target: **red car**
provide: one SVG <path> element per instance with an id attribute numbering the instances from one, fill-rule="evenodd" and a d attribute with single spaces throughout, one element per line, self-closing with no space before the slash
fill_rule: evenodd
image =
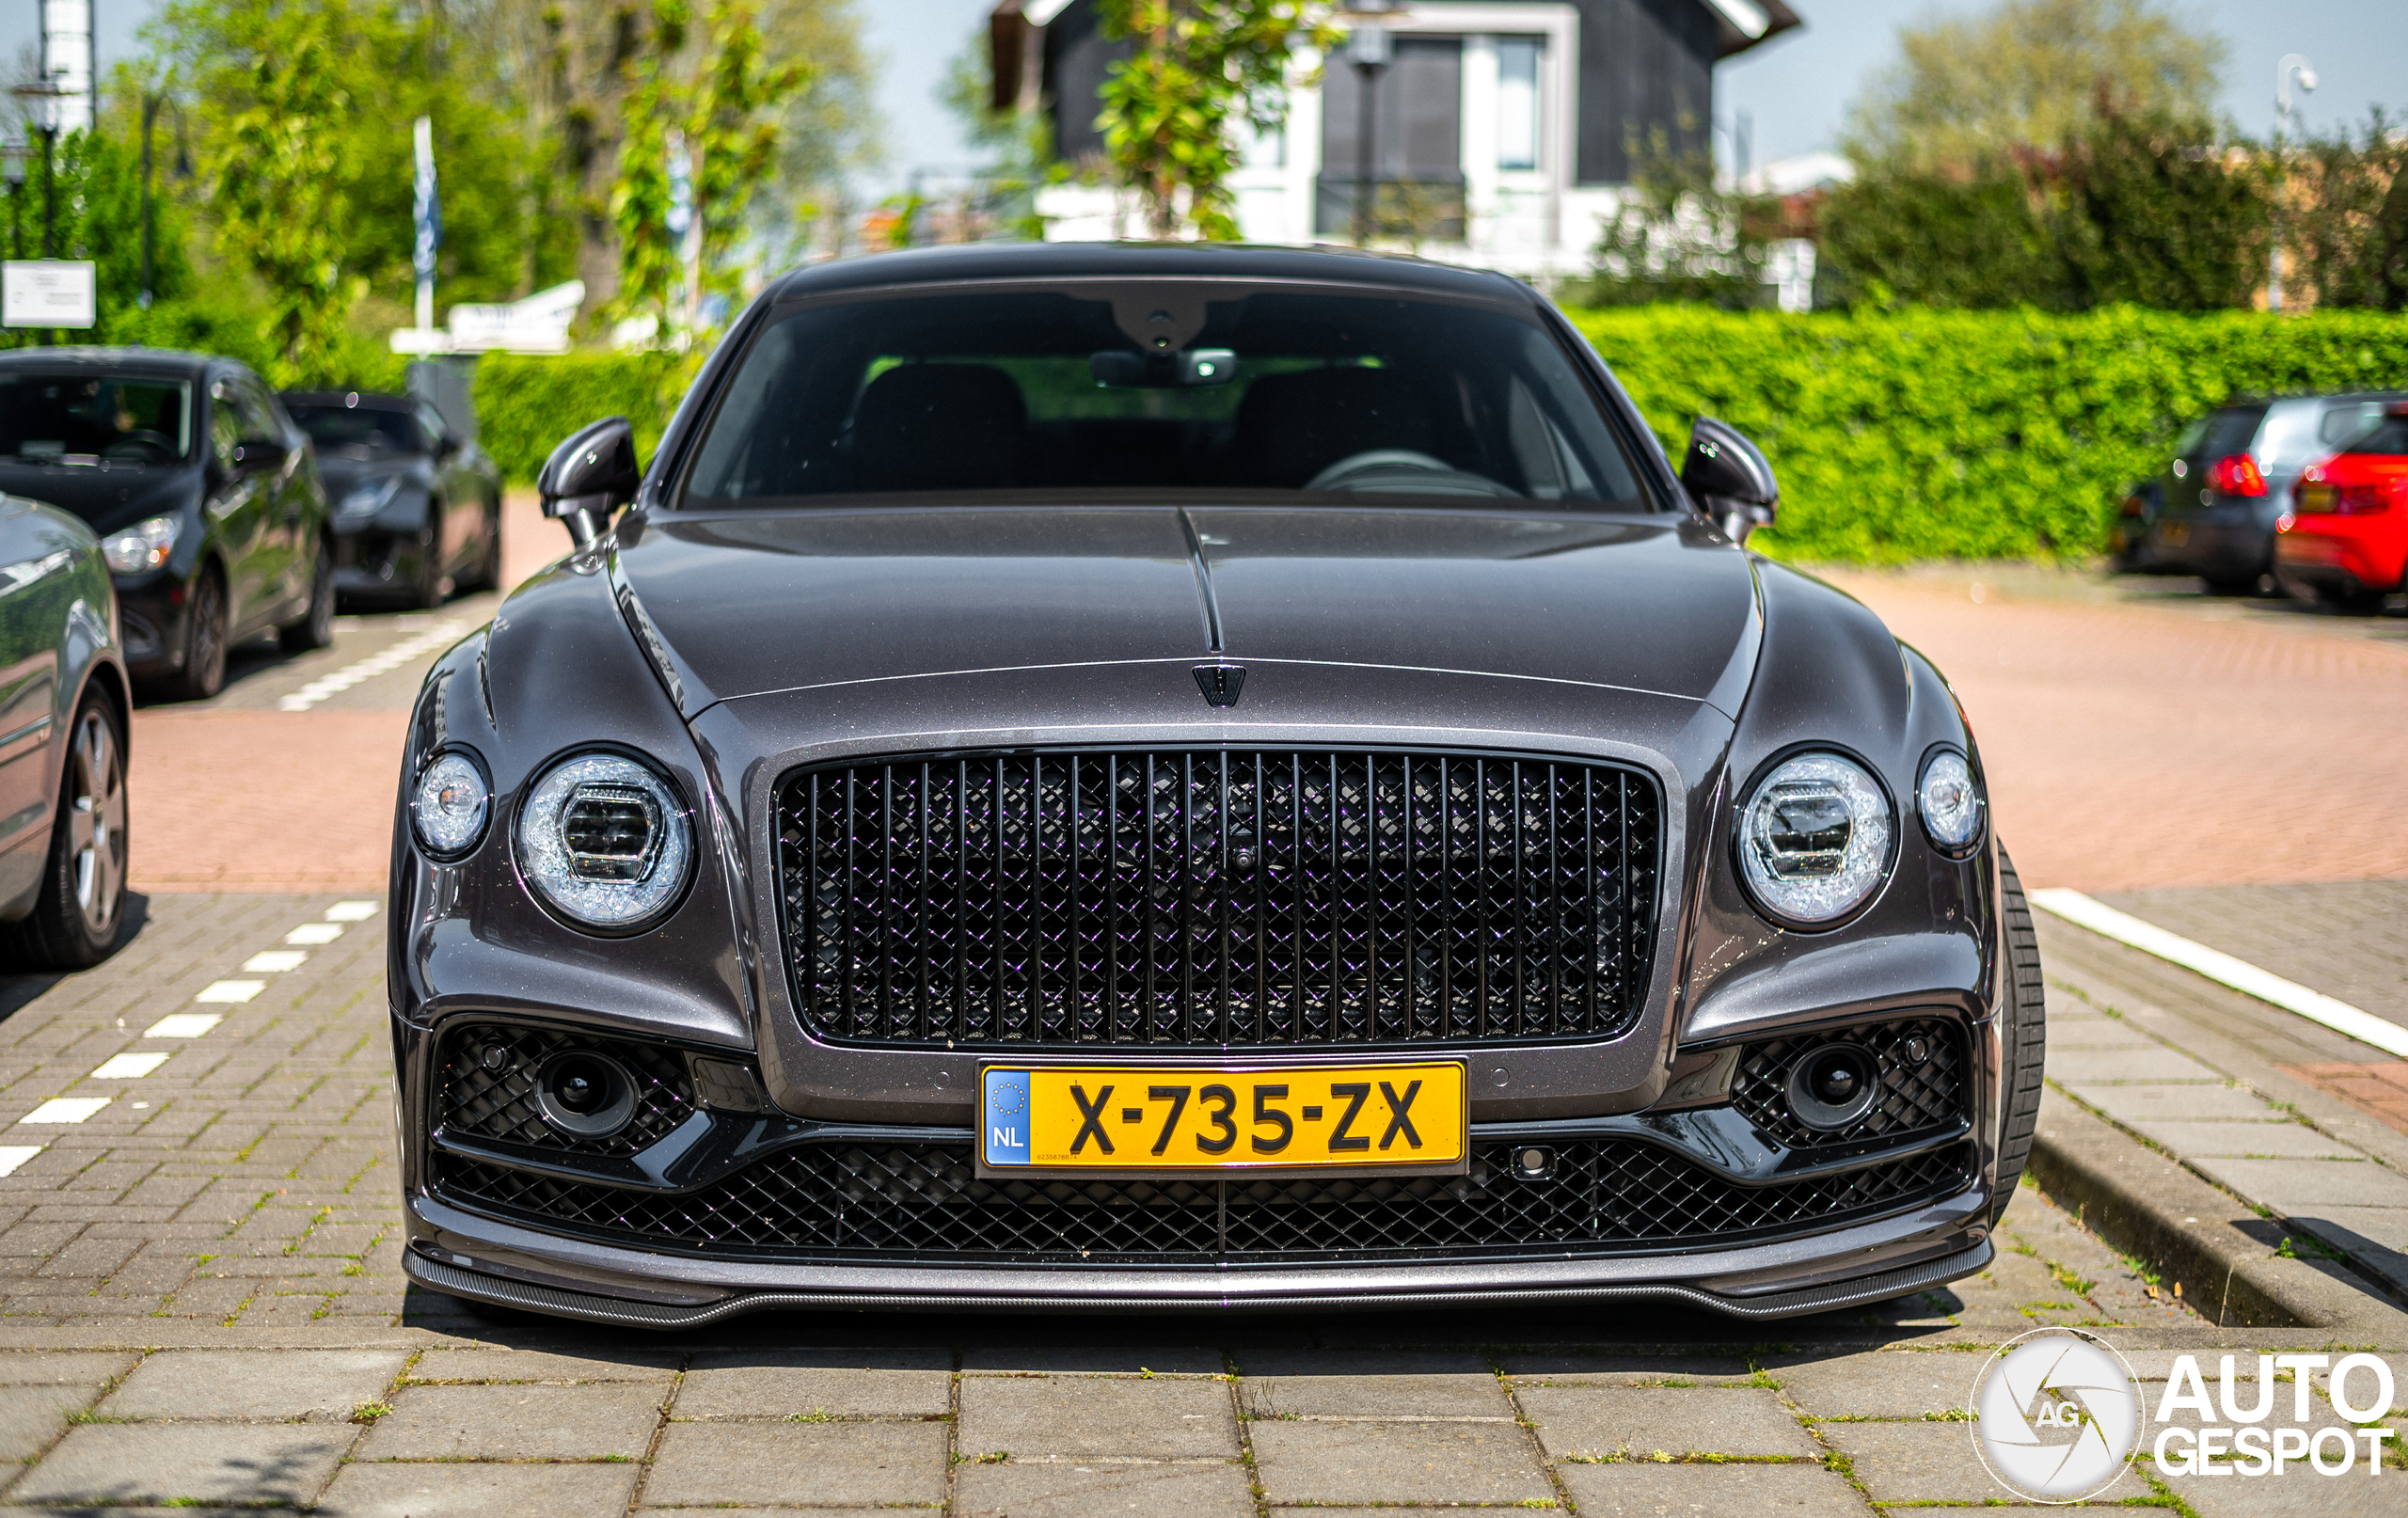
<path id="1" fill-rule="evenodd" d="M 2275 576 L 2285 590 L 2301 600 L 2360 615 L 2379 611 L 2387 593 L 2408 589 L 2408 406 L 2395 407 L 2338 453 L 2304 470 L 2292 492 L 2291 507 L 2278 519 L 2274 551 Z"/>

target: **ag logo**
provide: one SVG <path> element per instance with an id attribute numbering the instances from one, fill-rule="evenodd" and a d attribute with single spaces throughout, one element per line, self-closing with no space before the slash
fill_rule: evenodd
<path id="1" fill-rule="evenodd" d="M 2121 1475 L 2140 1446 L 2141 1400 L 2135 1379 L 2121 1356 L 2096 1336 L 2074 1330 L 2044 1328 L 2006 1342 L 1986 1364 L 1975 1384 L 1972 1406 L 1974 1448 L 1993 1477 L 2016 1494 L 2046 1503 L 2077 1503 L 2105 1489 Z"/>

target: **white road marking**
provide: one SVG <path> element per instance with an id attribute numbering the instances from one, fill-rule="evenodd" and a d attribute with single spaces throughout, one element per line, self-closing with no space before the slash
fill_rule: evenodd
<path id="1" fill-rule="evenodd" d="M 0 1146 L 0 1177 L 6 1177 L 13 1173 L 43 1149 L 44 1146 L 35 1145 L 31 1146 Z"/>
<path id="2" fill-rule="evenodd" d="M 284 941 L 288 944 L 309 945 L 322 945 L 334 941 L 343 934 L 345 928 L 340 924 L 320 922 L 301 925 L 287 934 Z"/>
<path id="3" fill-rule="evenodd" d="M 243 964 L 242 969 L 249 972 L 279 972 L 298 969 L 309 957 L 307 951 L 287 949 L 264 951 L 253 956 Z"/>
<path id="4" fill-rule="evenodd" d="M 146 1030 L 142 1036 L 151 1038 L 197 1038 L 205 1035 L 224 1020 L 222 1015 L 207 1013 L 182 1013 L 164 1017 Z"/>
<path id="5" fill-rule="evenodd" d="M 2397 1056 L 2408 1057 L 2408 1029 L 2224 953 L 2117 910 L 2082 893 L 2057 887 L 2030 892 L 2030 902 L 2067 921 L 2183 967 Z"/>
<path id="6" fill-rule="evenodd" d="M 21 1124 L 81 1124 L 108 1105 L 113 1098 L 56 1098 L 44 1101 L 21 1120 Z"/>
<path id="7" fill-rule="evenodd" d="M 196 1002 L 207 1004 L 240 1004 L 248 1002 L 265 988 L 265 982 L 247 980 L 221 980 L 210 984 L 196 996 Z"/>
<path id="8" fill-rule="evenodd" d="M 111 1057 L 91 1072 L 91 1078 L 113 1080 L 135 1079 L 150 1075 L 170 1057 L 166 1052 L 125 1052 Z"/>
<path id="9" fill-rule="evenodd" d="M 449 645 L 469 630 L 470 623 L 454 618 L 338 671 L 318 678 L 279 699 L 279 710 L 300 713 L 362 682 L 386 673 L 422 656 Z"/>
<path id="10" fill-rule="evenodd" d="M 350 900 L 338 903 L 329 908 L 325 914 L 325 920 L 344 923 L 363 921 L 374 916 L 379 909 L 379 903 L 368 900 Z"/>

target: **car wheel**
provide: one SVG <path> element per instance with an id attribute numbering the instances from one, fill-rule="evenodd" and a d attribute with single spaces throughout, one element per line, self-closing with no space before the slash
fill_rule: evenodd
<path id="1" fill-rule="evenodd" d="M 466 580 L 460 582 L 457 587 L 461 591 L 486 591 L 498 588 L 501 570 L 501 530 L 499 511 L 489 511 L 486 514 L 485 543 L 476 567 Z"/>
<path id="2" fill-rule="evenodd" d="M 431 503 L 429 509 L 430 524 L 420 531 L 418 542 L 418 568 L 412 594 L 413 605 L 421 609 L 434 609 L 442 606 L 448 587 L 444 565 L 441 561 L 440 533 L 433 523 L 440 517 L 440 503 Z"/>
<path id="3" fill-rule="evenodd" d="M 2249 596 L 2258 593 L 2260 576 L 2254 574 L 2242 577 L 2203 577 L 2206 592 L 2212 595 L 2229 597 Z"/>
<path id="4" fill-rule="evenodd" d="M 332 642 L 336 602 L 335 567 L 331 549 L 321 540 L 316 559 L 308 610 L 301 620 L 278 628 L 280 644 L 287 653 L 300 654 L 328 646 Z"/>
<path id="5" fill-rule="evenodd" d="M 31 915 L 8 929 L 8 957 L 17 964 L 54 969 L 80 969 L 97 963 L 114 949 L 123 922 L 128 856 L 126 773 L 120 723 L 113 702 L 97 690 L 87 694 L 75 714 L 40 893 Z"/>
<path id="6" fill-rule="evenodd" d="M 223 689 L 227 664 L 228 609 L 224 587 L 214 573 L 206 569 L 194 582 L 186 621 L 184 665 L 173 682 L 174 694 L 182 699 L 209 699 Z"/>
<path id="7" fill-rule="evenodd" d="M 2029 905 L 2012 862 L 2002 847 L 1998 854 L 2011 991 L 2002 1016 L 2002 1031 L 2008 1073 L 1999 1150 L 1998 1186 L 1991 1212 L 1994 1225 L 2011 1201 L 2026 1163 L 2036 1130 L 2044 1080 L 2046 1037 L 2044 980 Z"/>

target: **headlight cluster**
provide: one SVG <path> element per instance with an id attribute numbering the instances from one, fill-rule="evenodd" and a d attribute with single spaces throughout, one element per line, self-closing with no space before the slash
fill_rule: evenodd
<path id="1" fill-rule="evenodd" d="M 1737 842 L 1741 873 L 1750 893 L 1766 915 L 1790 925 L 1810 928 L 1834 924 L 1864 904 L 1879 888 L 1892 865 L 1894 814 L 1889 796 L 1864 766 L 1835 752 L 1800 753 L 1781 763 L 1761 780 L 1741 805 Z M 1986 802 L 1966 756 L 1952 749 L 1938 749 L 1927 757 L 1917 784 L 1916 811 L 1934 848 L 1953 859 L 1969 857 L 1982 836 Z"/>
<path id="2" fill-rule="evenodd" d="M 164 514 L 144 521 L 132 528 L 105 538 L 102 545 L 103 558 L 112 572 L 122 575 L 140 573 L 162 566 L 170 556 L 182 532 L 182 518 Z"/>
<path id="3" fill-rule="evenodd" d="M 606 932 L 626 932 L 646 925 L 676 902 L 690 872 L 693 850 L 689 813 L 668 783 L 644 765 L 615 753 L 584 753 L 558 763 L 534 780 L 519 811 L 515 829 L 519 866 L 529 885 L 547 905 L 581 926 Z M 420 846 L 433 858 L 451 861 L 466 855 L 483 835 L 491 804 L 490 787 L 480 766 L 460 751 L 446 751 L 424 767 L 411 795 L 411 819 Z"/>
<path id="4" fill-rule="evenodd" d="M 347 519 L 372 516 L 385 508 L 398 493 L 403 482 L 401 476 L 393 475 L 379 481 L 363 484 L 347 493 L 334 507 L 334 514 Z"/>

